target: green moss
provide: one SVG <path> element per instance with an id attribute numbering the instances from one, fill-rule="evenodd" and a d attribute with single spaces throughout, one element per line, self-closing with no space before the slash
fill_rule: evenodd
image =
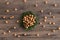
<path id="1" fill-rule="evenodd" d="M 27 30 L 31 30 L 36 26 L 38 22 L 38 18 L 37 17 L 34 13 L 30 11 L 25 11 L 27 12 L 23 12 L 20 18 L 21 18 L 20 21 L 21 19 L 20 26 L 21 26 Z M 31 14 L 35 16 L 36 17 L 36 21 L 35 19 L 36 23 L 33 24 L 35 25 L 28 27 L 30 28 L 25 28 L 23 24 L 24 24 L 23 21 L 23 17 L 27 15 Z"/>

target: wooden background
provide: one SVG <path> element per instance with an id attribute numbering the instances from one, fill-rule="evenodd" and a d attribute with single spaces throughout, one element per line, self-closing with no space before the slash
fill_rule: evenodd
<path id="1" fill-rule="evenodd" d="M 57 30 L 58 27 L 60 27 L 60 0 L 31 0 L 27 0 L 27 2 L 25 3 L 21 0 L 0 0 L 0 40 L 60 40 L 60 30 Z M 22 27 L 19 27 L 19 23 L 15 22 L 20 19 L 20 16 L 22 12 L 26 12 L 24 11 L 32 11 L 39 16 L 40 21 L 38 21 L 42 23 L 43 24 L 39 24 L 35 27 L 37 28 L 33 28 L 35 29 L 29 31 L 25 31 Z M 22 34 L 27 33 L 25 34 L 29 34 L 32 36 L 20 36 L 19 38 L 12 35 L 15 33 L 18 34 Z M 45 19 L 48 21 L 44 22 L 42 21 L 44 20 L 43 17 L 46 16 L 49 18 Z M 47 24 L 51 21 L 51 22 L 55 22 L 55 25 L 49 24 Z M 10 16 L 16 16 L 12 19 L 9 19 L 9 17 L 12 17 Z M 37 1 L 37 5 L 39 5 L 37 7 L 33 6 L 36 4 L 36 1 Z M 54 19 L 50 17 L 52 16 L 52 15 L 56 17 Z M 16 29 L 11 29 L 11 27 L 14 27 L 15 25 Z M 9 23 L 7 24 L 5 23 L 6 19 Z M 52 6 L 55 4 L 57 4 L 57 7 Z M 9 33 L 6 31 L 10 30 L 12 32 Z M 9 13 L 6 12 L 7 8 L 9 11 Z M 6 18 L 4 19 L 1 17 L 6 16 Z M 6 4 L 6 2 L 9 2 L 9 5 Z M 43 10 L 43 13 L 40 12 L 40 10 Z M 4 35 L 3 33 L 5 32 L 8 33 Z M 39 35 L 37 38 L 36 34 L 40 34 Z M 43 3 L 46 1 L 47 1 L 47 4 Z M 53 14 L 49 15 L 49 13 L 50 12 Z M 55 32 L 53 31 L 52 33 L 51 30 L 55 30 Z M 17 10 L 14 9 L 17 8 Z M 43 27 L 44 24 L 45 27 Z M 50 35 L 49 36 L 49 34 L 50 34 Z"/>

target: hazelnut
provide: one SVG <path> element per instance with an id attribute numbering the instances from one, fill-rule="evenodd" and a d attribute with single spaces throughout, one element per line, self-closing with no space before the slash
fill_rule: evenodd
<path id="1" fill-rule="evenodd" d="M 17 23 L 19 23 L 19 20 L 17 20 Z"/>
<path id="2" fill-rule="evenodd" d="M 23 0 L 24 3 L 28 2 L 26 1 L 28 0 Z"/>
<path id="3" fill-rule="evenodd" d="M 11 33 L 10 29 L 8 32 Z"/>
<path id="4" fill-rule="evenodd" d="M 24 33 L 24 37 L 25 36 L 28 34 Z"/>
<path id="5" fill-rule="evenodd" d="M 49 24 L 52 24 L 52 22 L 49 22 Z"/>
<path id="6" fill-rule="evenodd" d="M 39 34 L 37 34 L 35 35 L 39 37 Z"/>
<path id="7" fill-rule="evenodd" d="M 27 27 L 26 27 L 27 29 L 29 28 Z"/>
<path id="8" fill-rule="evenodd" d="M 7 24 L 10 22 L 6 21 L 4 22 Z"/>
<path id="9" fill-rule="evenodd" d="M 15 8 L 15 12 L 16 11 L 19 9 Z"/>
<path id="10" fill-rule="evenodd" d="M 45 4 L 49 3 L 47 2 L 49 1 L 44 1 Z"/>
<path id="11" fill-rule="evenodd" d="M 52 16 L 52 18 L 55 18 L 55 16 Z"/>
<path id="12" fill-rule="evenodd" d="M 39 11 L 42 13 L 45 11 L 41 10 Z"/>
<path id="13" fill-rule="evenodd" d="M 15 25 L 14 28 L 15 29 L 16 29 Z"/>
<path id="14" fill-rule="evenodd" d="M 42 23 L 43 22 L 40 22 L 40 26 Z"/>
<path id="15" fill-rule="evenodd" d="M 53 13 L 49 12 L 49 16 L 50 15 Z"/>
<path id="16" fill-rule="evenodd" d="M 7 13 L 11 11 L 7 9 L 6 11 Z"/>
<path id="17" fill-rule="evenodd" d="M 59 30 L 60 30 L 60 27 L 56 28 Z"/>
<path id="18" fill-rule="evenodd" d="M 57 7 L 57 4 L 52 5 L 55 7 Z"/>
<path id="19" fill-rule="evenodd" d="M 52 34 L 50 33 L 46 34 L 49 36 Z"/>
<path id="20" fill-rule="evenodd" d="M 9 3 L 11 2 L 6 2 L 7 5 L 11 4 Z"/>
<path id="21" fill-rule="evenodd" d="M 4 32 L 3 32 L 4 35 L 8 33 Z"/>
<path id="22" fill-rule="evenodd" d="M 41 27 L 45 28 L 47 26 L 44 25 Z"/>
<path id="23" fill-rule="evenodd" d="M 10 19 L 14 18 L 14 16 L 11 16 Z"/>
<path id="24" fill-rule="evenodd" d="M 1 17 L 5 19 L 7 17 L 5 16 Z"/>
<path id="25" fill-rule="evenodd" d="M 16 32 L 15 34 L 12 35 L 17 36 Z"/>
<path id="26" fill-rule="evenodd" d="M 42 21 L 46 22 L 48 20 L 45 19 Z"/>
<path id="27" fill-rule="evenodd" d="M 18 39 L 20 36 L 21 35 L 18 35 Z"/>
<path id="28" fill-rule="evenodd" d="M 55 22 L 51 23 L 54 25 L 55 25 Z"/>
<path id="29" fill-rule="evenodd" d="M 57 30 L 52 30 L 50 31 L 55 32 Z"/>
<path id="30" fill-rule="evenodd" d="M 36 2 L 35 7 L 38 7 L 38 4 Z"/>
<path id="31" fill-rule="evenodd" d="M 44 18 L 45 19 L 47 19 L 46 15 Z"/>

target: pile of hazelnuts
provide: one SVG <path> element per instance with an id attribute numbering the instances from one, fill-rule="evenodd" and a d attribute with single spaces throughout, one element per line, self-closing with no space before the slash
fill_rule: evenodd
<path id="1" fill-rule="evenodd" d="M 32 14 L 28 14 L 30 15 L 25 15 L 23 18 L 24 27 L 27 28 L 31 27 L 32 26 L 36 23 L 36 17 Z"/>

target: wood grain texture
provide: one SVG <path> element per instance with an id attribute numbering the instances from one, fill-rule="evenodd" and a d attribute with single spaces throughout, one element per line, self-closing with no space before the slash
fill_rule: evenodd
<path id="1" fill-rule="evenodd" d="M 8 1 L 5 0 L 0 0 L 0 40 L 60 40 L 60 30 L 56 30 L 58 27 L 60 27 L 60 0 L 47 0 L 49 2 L 46 4 L 44 4 L 44 1 L 47 1 L 45 0 L 27 0 L 27 2 L 25 3 L 21 0 L 7 0 Z M 26 31 L 21 27 L 18 25 L 20 24 L 15 21 L 19 20 L 22 13 L 26 11 L 32 11 L 39 16 L 40 21 L 38 21 L 43 23 L 44 24 L 39 24 L 35 27 L 37 28 L 33 28 L 35 29 L 28 31 Z M 21 34 L 22 34 L 26 33 L 32 35 L 30 36 L 22 36 L 18 38 L 19 37 L 14 37 L 13 35 L 14 33 Z M 47 22 L 44 23 L 43 21 L 43 17 L 46 16 L 48 17 Z M 51 21 L 51 22 L 55 22 L 57 24 L 53 25 L 47 24 Z M 15 16 L 15 18 L 11 19 L 8 18 L 11 16 Z M 36 1 L 37 1 L 38 7 L 34 7 L 34 6 L 36 3 Z M 57 18 L 54 19 L 50 17 L 53 15 Z M 14 26 L 18 28 L 14 30 L 15 29 L 11 29 L 11 27 L 15 27 Z M 11 11 L 8 13 L 5 12 L 7 9 Z M 8 5 L 6 5 L 6 3 L 7 1 L 11 3 Z M 5 22 L 7 19 L 9 22 L 7 25 Z M 55 32 L 51 32 L 52 28 L 54 30 L 55 30 L 57 31 Z M 7 32 L 7 34 L 5 35 L 1 34 L 4 32 Z M 38 38 L 36 35 L 38 32 L 40 36 Z M 54 7 L 53 4 L 57 4 L 57 7 Z M 45 11 L 42 13 L 38 11 L 43 10 Z M 6 31 L 10 30 L 12 32 L 10 33 L 9 33 Z M 4 19 L 1 17 L 6 16 L 6 19 Z M 13 9 L 15 8 L 19 9 L 16 11 Z M 52 12 L 52 15 L 49 15 L 49 12 Z M 44 28 L 41 26 L 43 25 L 47 26 Z M 51 35 L 49 36 L 46 34 L 51 33 Z"/>

